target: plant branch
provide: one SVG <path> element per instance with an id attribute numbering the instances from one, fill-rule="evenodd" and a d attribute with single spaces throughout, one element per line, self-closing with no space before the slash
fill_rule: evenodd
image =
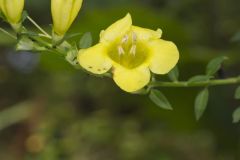
<path id="1" fill-rule="evenodd" d="M 4 33 L 10 37 L 16 40 L 17 38 L 17 37 L 13 35 L 4 29 L 0 27 L 0 31 Z"/>
<path id="2" fill-rule="evenodd" d="M 233 78 L 221 79 L 212 80 L 197 82 L 180 81 L 178 82 L 161 82 L 157 81 L 155 82 L 151 82 L 150 85 L 151 88 L 164 87 L 198 87 L 215 86 L 228 85 L 235 84 L 239 84 L 240 82 L 240 77 L 231 77 Z"/>

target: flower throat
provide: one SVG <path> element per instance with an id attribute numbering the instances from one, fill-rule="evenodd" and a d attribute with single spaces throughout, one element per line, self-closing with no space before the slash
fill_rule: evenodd
<path id="1" fill-rule="evenodd" d="M 140 42 L 142 41 L 138 41 L 137 35 L 133 32 L 130 33 L 125 35 L 120 39 L 120 41 L 115 42 L 112 48 L 109 53 L 108 53 L 112 60 L 124 67 L 129 69 L 133 69 L 139 66 L 144 63 L 144 62 L 147 58 L 148 54 L 147 49 L 143 43 Z"/>

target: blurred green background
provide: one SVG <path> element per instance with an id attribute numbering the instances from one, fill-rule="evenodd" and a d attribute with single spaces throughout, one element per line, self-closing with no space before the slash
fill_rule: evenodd
<path id="1" fill-rule="evenodd" d="M 0 160 L 7 160 L 240 160 L 240 125 L 232 123 L 231 115 L 234 109 L 239 106 L 240 102 L 233 99 L 234 90 L 237 86 L 228 86 L 211 88 L 210 101 L 206 112 L 200 121 L 196 122 L 193 109 L 194 99 L 200 88 L 188 89 L 161 89 L 167 96 L 174 107 L 174 111 L 165 111 L 157 107 L 145 96 L 127 94 L 120 90 L 111 79 L 94 77 L 73 68 L 61 58 L 53 54 L 47 53 L 40 54 L 23 52 L 17 53 L 13 49 L 14 41 L 0 32 Z M 240 44 L 230 39 L 240 30 L 240 0 L 234 0 L 117 0 L 85 0 L 79 16 L 68 33 L 83 32 L 91 31 L 97 43 L 100 30 L 104 29 L 116 20 L 124 16 L 127 12 L 131 13 L 135 25 L 154 29 L 161 28 L 163 32 L 163 39 L 174 41 L 179 48 L 181 56 L 179 64 L 182 81 L 194 75 L 204 73 L 205 66 L 211 58 L 224 54 L 230 58 L 225 65 L 220 78 L 238 75 L 240 66 Z M 50 31 L 51 18 L 49 0 L 26 0 L 26 9 L 35 20 Z M 1 21 L 0 26 L 6 28 L 6 24 Z M 26 26 L 31 29 L 32 25 L 26 22 Z M 167 79 L 164 75 L 158 79 Z"/>

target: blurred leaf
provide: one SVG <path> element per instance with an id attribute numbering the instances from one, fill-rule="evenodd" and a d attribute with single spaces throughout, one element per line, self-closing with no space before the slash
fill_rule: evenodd
<path id="1" fill-rule="evenodd" d="M 45 51 L 46 49 L 45 47 L 41 46 L 37 43 L 33 43 L 35 42 L 33 41 L 27 37 L 26 36 L 22 36 L 19 40 L 16 46 L 16 50 L 27 51 L 33 51 L 31 50 L 38 51 Z"/>
<path id="2" fill-rule="evenodd" d="M 189 79 L 188 82 L 189 83 L 191 84 L 192 83 L 206 81 L 211 80 L 209 79 L 213 77 L 206 75 L 198 75 L 196 76 L 195 76 Z"/>
<path id="3" fill-rule="evenodd" d="M 220 69 L 223 62 L 228 59 L 226 56 L 220 56 L 222 57 L 218 57 L 210 61 L 207 66 L 206 73 L 206 74 L 210 76 L 213 75 Z"/>
<path id="4" fill-rule="evenodd" d="M 233 123 L 238 123 L 240 120 L 240 107 L 238 107 L 234 112 L 232 116 L 233 118 Z"/>
<path id="5" fill-rule="evenodd" d="M 207 106 L 209 96 L 209 92 L 207 88 L 206 88 L 200 92 L 197 96 L 195 102 L 195 115 L 197 120 L 199 120 L 203 114 Z"/>
<path id="6" fill-rule="evenodd" d="M 92 37 L 92 36 L 90 32 L 88 32 L 84 34 L 81 39 L 79 43 L 79 47 L 82 49 L 84 49 L 88 48 L 92 46 L 92 40 L 93 42 Z"/>
<path id="7" fill-rule="evenodd" d="M 177 66 L 175 66 L 168 74 L 168 75 L 171 81 L 172 80 L 173 82 L 177 82 L 179 77 L 179 70 Z"/>
<path id="8" fill-rule="evenodd" d="M 232 42 L 236 42 L 240 41 L 240 31 L 236 33 L 231 39 Z"/>
<path id="9" fill-rule="evenodd" d="M 1 11 L 0 9 L 0 19 L 4 20 L 2 21 L 7 21 L 5 16 Z"/>
<path id="10" fill-rule="evenodd" d="M 240 85 L 236 90 L 235 95 L 235 99 L 240 99 Z"/>
<path id="11" fill-rule="evenodd" d="M 173 110 L 173 109 L 171 105 L 168 100 L 163 93 L 158 90 L 153 89 L 150 94 L 149 97 L 156 105 L 163 109 L 169 110 Z"/>
<path id="12" fill-rule="evenodd" d="M 5 111 L 0 112 L 0 130 L 2 130 L 7 127 L 19 122 L 29 117 L 31 113 L 33 104 L 30 102 L 23 102 L 21 103 L 20 103 L 4 110 Z"/>

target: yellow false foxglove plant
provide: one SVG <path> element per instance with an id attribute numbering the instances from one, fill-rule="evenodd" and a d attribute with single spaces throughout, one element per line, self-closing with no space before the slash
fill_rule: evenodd
<path id="1" fill-rule="evenodd" d="M 77 16 L 81 8 L 83 0 L 51 0 L 51 8 L 53 23 L 53 30 L 56 35 L 60 37 L 63 37 L 70 27 L 73 22 Z"/>
<path id="2" fill-rule="evenodd" d="M 127 92 L 135 92 L 141 89 L 149 83 L 151 79 L 151 72 L 158 74 L 165 74 L 169 72 L 177 63 L 179 58 L 179 54 L 178 50 L 176 46 L 173 42 L 167 41 L 160 39 L 163 32 L 159 29 L 156 31 L 135 26 L 132 25 L 131 15 L 127 14 L 124 18 L 119 20 L 113 24 L 105 30 L 101 32 L 100 37 L 100 42 L 96 45 L 90 48 L 79 51 L 78 60 L 80 65 L 86 70 L 95 74 L 103 74 L 107 72 L 112 69 L 113 74 L 113 78 L 116 84 L 123 90 Z"/>
<path id="3" fill-rule="evenodd" d="M 6 19 L 16 31 L 17 30 L 20 28 L 21 24 L 21 19 L 24 6 L 24 0 L 0 0 L 0 7 L 2 12 L 6 18 Z"/>

